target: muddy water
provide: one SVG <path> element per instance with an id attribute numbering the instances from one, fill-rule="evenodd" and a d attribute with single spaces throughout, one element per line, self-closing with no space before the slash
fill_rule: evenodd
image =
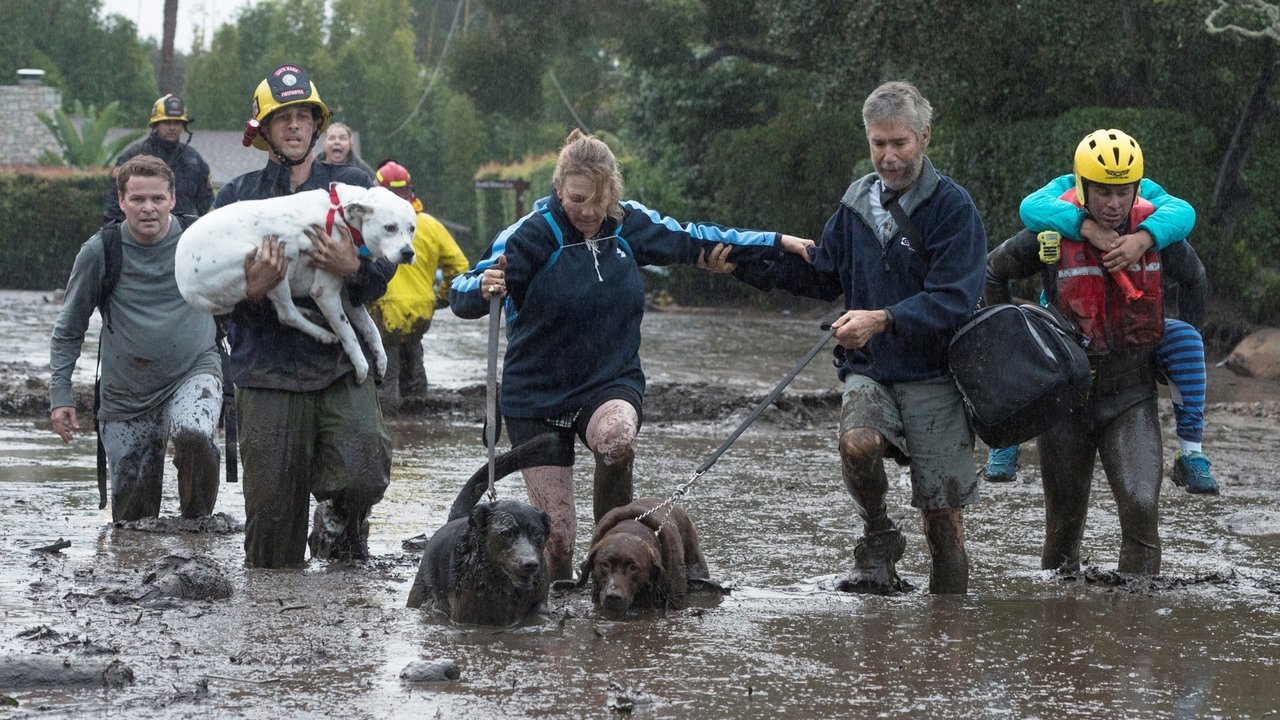
<path id="1" fill-rule="evenodd" d="M 136 680 L 122 689 L 0 688 L 21 704 L 9 716 L 71 717 L 112 714 L 123 717 L 602 717 L 628 706 L 637 717 L 1260 717 L 1280 712 L 1280 606 L 1277 420 L 1243 406 L 1213 413 L 1208 440 L 1225 495 L 1195 498 L 1166 483 L 1162 507 L 1166 576 L 1158 583 L 1109 584 L 1104 571 L 1068 580 L 1037 571 L 1043 511 L 1032 451 L 1025 452 L 1021 482 L 983 487 L 984 499 L 966 512 L 973 581 L 967 598 L 933 598 L 919 591 L 892 599 L 831 592 L 832 575 L 848 566 L 859 531 L 835 461 L 834 418 L 812 425 L 766 414 L 695 486 L 684 504 L 699 528 L 713 576 L 733 587 L 729 597 L 675 613 L 603 621 L 580 593 L 552 599 L 550 619 L 511 630 L 454 627 L 402 607 L 418 560 L 401 541 L 440 526 L 457 487 L 484 459 L 472 418 L 396 420 L 393 484 L 374 514 L 370 546 L 378 558 L 365 567 L 313 563 L 303 572 L 243 569 L 241 535 L 147 533 L 114 529 L 96 505 L 91 435 L 65 448 L 39 419 L 0 419 L 0 657 L 41 655 L 124 661 Z M 676 383 L 690 396 L 760 394 L 787 371 L 818 335 L 810 320 L 650 314 L 644 355 L 653 384 Z M 649 423 L 641 434 L 637 493 L 666 496 L 715 449 L 745 412 L 721 421 Z M 207 555 L 225 567 L 236 592 L 229 600 L 153 605 L 105 601 L 110 590 L 141 596 L 142 579 L 157 559 L 169 554 Z M 484 329 L 443 316 L 429 334 L 431 381 L 443 388 L 481 381 Z M 16 316 L 39 315 L 38 295 L 0 296 L 0 360 L 43 362 L 49 321 L 14 326 Z M 1118 525 L 1104 481 L 1095 482 L 1084 556 L 1103 571 L 1115 567 Z M 901 572 L 920 588 L 927 584 L 927 556 L 904 473 L 892 472 L 890 498 L 910 537 Z M 397 676 L 411 661 L 456 660 L 462 678 L 444 684 L 408 685 Z M 802 393 L 832 389 L 823 357 L 796 382 Z M 227 485 L 217 509 L 243 521 L 240 487 Z M 579 486 L 580 525 L 590 524 L 589 482 Z M 73 543 L 58 555 L 31 552 L 60 538 Z M 498 486 L 502 497 L 520 497 L 520 486 L 510 478 Z M 28 639 L 23 631 L 43 625 L 58 634 Z M 163 511 L 177 512 L 171 476 Z"/>

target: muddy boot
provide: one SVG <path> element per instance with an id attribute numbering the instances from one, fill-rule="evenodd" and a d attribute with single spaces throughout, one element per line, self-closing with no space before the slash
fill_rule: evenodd
<path id="1" fill-rule="evenodd" d="M 888 529 L 865 533 L 854 549 L 855 561 L 854 568 L 837 580 L 836 589 L 842 592 L 890 595 L 910 591 L 913 587 L 896 573 L 895 564 L 903 555 L 905 548 L 905 537 L 891 522 Z"/>
<path id="2" fill-rule="evenodd" d="M 864 527 L 864 533 L 854 550 L 855 562 L 853 569 L 837 580 L 836 589 L 845 592 L 882 594 L 886 595 L 909 591 L 913 587 L 896 574 L 895 563 L 904 555 L 905 539 L 900 531 L 888 517 L 885 499 L 888 488 L 888 481 L 883 462 L 883 450 L 878 447 L 878 435 L 863 433 L 842 438 L 842 472 L 844 481 L 855 502 Z"/>
<path id="3" fill-rule="evenodd" d="M 924 530 L 932 561 L 929 588 L 930 594 L 966 594 L 969 570 L 967 557 L 963 544 L 963 508 L 949 508 L 940 510 L 924 511 L 923 516 Z"/>
<path id="4" fill-rule="evenodd" d="M 313 516 L 313 529 L 307 541 L 313 558 L 346 561 L 363 561 L 369 558 L 367 543 L 369 510 L 349 513 L 340 508 L 331 499 L 317 503 Z"/>
<path id="5" fill-rule="evenodd" d="M 633 499 L 633 472 L 634 458 L 611 465 L 606 465 L 597 457 L 594 481 L 594 497 L 593 502 L 594 518 L 597 523 L 612 509 L 630 504 Z"/>
<path id="6" fill-rule="evenodd" d="M 194 432 L 174 437 L 173 463 L 177 471 L 181 517 L 190 519 L 209 516 L 213 513 L 219 490 L 221 459 L 220 451 L 211 439 Z"/>

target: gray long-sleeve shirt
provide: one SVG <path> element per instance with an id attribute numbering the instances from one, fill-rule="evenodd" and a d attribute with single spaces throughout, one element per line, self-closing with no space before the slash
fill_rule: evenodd
<path id="1" fill-rule="evenodd" d="M 121 223 L 122 259 L 121 274 L 108 302 L 113 332 L 103 329 L 101 336 L 101 406 L 98 419 L 114 421 L 130 419 L 165 402 L 185 379 L 201 373 L 221 378 L 221 365 L 215 342 L 216 333 L 213 317 L 190 306 L 179 293 L 174 275 L 175 250 L 182 230 L 176 218 L 171 218 L 169 233 L 155 245 L 140 245 L 130 234 L 127 223 Z M 96 307 L 105 272 L 104 242 L 99 232 L 83 244 L 74 261 L 63 306 L 51 338 L 50 408 L 74 406 L 71 379 L 91 316 Z"/>

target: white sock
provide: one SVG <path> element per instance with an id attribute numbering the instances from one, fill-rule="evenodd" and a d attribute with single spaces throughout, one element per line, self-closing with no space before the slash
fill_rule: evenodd
<path id="1" fill-rule="evenodd" d="M 1186 440 L 1179 439 L 1179 444 L 1181 449 L 1181 453 L 1185 455 L 1194 452 L 1202 452 L 1202 443 L 1186 441 Z"/>

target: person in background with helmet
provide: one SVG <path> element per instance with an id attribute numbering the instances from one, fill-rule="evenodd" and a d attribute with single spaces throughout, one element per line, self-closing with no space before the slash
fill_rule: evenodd
<path id="1" fill-rule="evenodd" d="M 1118 507 L 1121 535 L 1118 570 L 1123 573 L 1156 575 L 1162 562 L 1157 513 L 1161 478 L 1161 439 L 1155 392 L 1156 349 L 1164 333 L 1161 256 L 1153 247 L 1139 253 L 1136 265 L 1115 263 L 1142 296 L 1124 292 L 1105 254 L 1077 234 L 1063 234 L 1055 267 L 1055 282 L 1046 289 L 1046 297 L 1085 337 L 1094 379 L 1088 400 L 1037 439 L 1045 496 L 1046 526 L 1041 568 L 1077 571 L 1095 459 L 1099 455 Z M 1091 220 L 1123 237 L 1134 233 L 1154 212 L 1152 204 L 1137 197 L 1144 169 L 1143 154 L 1135 139 L 1118 130 L 1097 130 L 1078 144 L 1075 159 L 1075 184 L 1062 197 L 1083 210 Z M 985 298 L 988 303 L 1010 302 L 1010 280 L 1035 275 L 1045 267 L 1036 234 L 1025 229 L 992 250 L 987 259 Z"/>
<path id="2" fill-rule="evenodd" d="M 117 178 L 120 166 L 141 153 L 161 158 L 175 174 L 176 183 L 174 215 L 204 215 L 210 208 L 214 200 L 209 166 L 199 153 L 189 145 L 191 137 L 189 125 L 192 121 L 182 98 L 168 93 L 154 102 L 149 122 L 150 133 L 147 137 L 126 149 L 119 157 L 109 177 L 109 188 L 104 202 L 103 223 L 123 221 L 125 217 L 119 205 Z M 179 142 L 184 132 L 188 135 L 185 142 Z"/>
<path id="3" fill-rule="evenodd" d="M 377 183 L 409 201 L 417 212 L 413 263 L 399 267 L 389 284 L 386 293 L 369 308 L 380 331 L 388 360 L 387 368 L 378 391 L 380 405 L 384 413 L 397 413 L 402 402 L 420 403 L 425 400 L 428 383 L 423 362 L 423 336 L 428 331 L 436 304 L 447 305 L 448 291 L 453 278 L 469 270 L 469 262 L 449 232 L 439 220 L 424 212 L 422 202 L 415 194 L 409 173 L 401 164 L 387 160 L 374 175 Z M 441 281 L 437 283 L 437 270 L 441 275 Z"/>
<path id="4" fill-rule="evenodd" d="M 269 236 L 246 260 L 246 300 L 238 304 L 230 316 L 230 375 L 235 384 L 246 513 L 245 547 L 248 566 L 270 568 L 304 565 L 307 545 L 315 558 L 366 560 L 369 516 L 390 482 L 391 446 L 372 381 L 356 383 L 353 367 L 339 344 L 325 344 L 280 323 L 266 293 L 284 278 L 287 262 L 281 245 Z M 306 70 L 287 63 L 274 69 L 255 89 L 244 141 L 269 154 L 265 168 L 236 177 L 218 192 L 215 208 L 242 200 L 264 199 L 327 187 L 332 181 L 369 188 L 371 179 L 357 168 L 316 162 L 313 151 L 331 116 Z M 328 236 L 319 217 L 313 227 L 311 263 L 345 279 L 345 289 L 353 305 L 368 304 L 382 295 L 396 268 L 391 262 L 358 254 L 347 229 L 339 224 L 339 238 Z M 308 506 L 312 494 L 317 500 L 312 532 L 308 535 Z M 294 299 L 305 312 L 316 309 L 311 299 Z"/>
<path id="5" fill-rule="evenodd" d="M 1169 383 L 1179 447 L 1174 456 L 1172 482 L 1191 493 L 1216 495 L 1220 492 L 1207 455 L 1203 452 L 1204 410 L 1207 381 L 1203 340 L 1196 326 L 1202 324 L 1207 293 L 1207 281 L 1202 263 L 1187 240 L 1196 220 L 1194 208 L 1186 201 L 1168 194 L 1161 186 L 1145 177 L 1140 181 L 1138 196 L 1152 204 L 1155 212 L 1123 236 L 1110 228 L 1103 227 L 1062 195 L 1076 185 L 1076 176 L 1071 173 L 1058 177 L 1022 200 L 1019 213 L 1027 229 L 1056 231 L 1064 235 L 1084 239 L 1101 251 L 1108 270 L 1129 266 L 1154 245 L 1160 251 L 1165 276 L 1176 281 L 1178 318 L 1166 318 L 1163 338 L 1156 350 L 1161 373 Z M 1012 447 L 990 449 L 983 475 L 990 482 L 1009 482 L 1015 480 L 1019 449 Z M 1106 172 L 1101 168 L 1090 166 L 1094 172 Z"/>
<path id="6" fill-rule="evenodd" d="M 319 161 L 337 165 L 351 165 L 357 167 L 366 173 L 373 180 L 376 173 L 363 160 L 355 149 L 353 143 L 354 132 L 347 124 L 339 122 L 331 122 L 324 136 L 321 150 L 316 156 Z"/>

